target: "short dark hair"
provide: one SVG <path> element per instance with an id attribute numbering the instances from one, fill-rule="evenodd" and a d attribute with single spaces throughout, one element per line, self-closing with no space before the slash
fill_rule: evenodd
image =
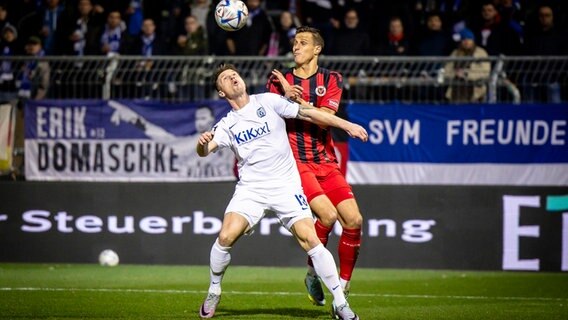
<path id="1" fill-rule="evenodd" d="M 219 90 L 217 82 L 219 75 L 223 72 L 227 70 L 232 70 L 238 73 L 239 73 L 238 69 L 232 64 L 220 64 L 217 68 L 214 74 L 213 79 L 214 85 L 217 91 L 218 90 Z"/>
<path id="2" fill-rule="evenodd" d="M 297 27 L 296 34 L 307 32 L 305 33 L 310 33 L 312 34 L 315 45 L 320 46 L 322 50 L 323 49 L 325 44 L 323 38 L 319 29 L 307 26 L 302 26 L 298 28 Z"/>

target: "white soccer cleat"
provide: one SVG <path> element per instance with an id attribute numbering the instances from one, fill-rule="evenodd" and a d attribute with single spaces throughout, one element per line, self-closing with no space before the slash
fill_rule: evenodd
<path id="1" fill-rule="evenodd" d="M 220 301 L 222 295 L 218 295 L 213 293 L 208 293 L 208 294 L 205 300 L 201 306 L 199 314 L 201 318 L 205 319 L 207 318 L 211 318 L 214 316 L 216 308 Z"/>
<path id="2" fill-rule="evenodd" d="M 325 300 L 323 289 L 319 277 L 316 275 L 311 275 L 307 272 L 305 279 L 305 283 L 308 293 L 308 297 L 311 302 L 315 305 L 320 306 L 324 306 L 326 301 Z"/>
<path id="3" fill-rule="evenodd" d="M 340 306 L 336 306 L 334 302 L 332 304 L 332 319 L 345 320 L 359 320 L 359 316 L 353 312 L 348 303 L 349 302 L 346 302 Z"/>

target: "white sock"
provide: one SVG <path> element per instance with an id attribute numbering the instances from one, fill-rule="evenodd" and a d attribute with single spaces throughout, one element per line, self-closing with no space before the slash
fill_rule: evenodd
<path id="1" fill-rule="evenodd" d="M 350 282 L 349 280 L 345 280 L 341 278 L 340 277 L 340 282 L 341 286 L 344 291 L 349 289 Z"/>
<path id="2" fill-rule="evenodd" d="M 230 251 L 232 247 L 224 247 L 220 245 L 217 238 L 211 249 L 210 258 L 210 283 L 209 292 L 216 294 L 221 294 L 221 283 L 226 269 L 230 263 L 231 259 Z"/>
<path id="3" fill-rule="evenodd" d="M 335 305 L 338 306 L 344 304 L 346 301 L 342 288 L 340 284 L 336 265 L 332 255 L 322 244 L 320 244 L 308 251 L 308 254 L 311 258 L 315 269 L 320 278 L 333 296 Z"/>

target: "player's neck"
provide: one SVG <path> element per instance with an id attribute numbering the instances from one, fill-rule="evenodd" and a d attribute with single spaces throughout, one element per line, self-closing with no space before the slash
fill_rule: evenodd
<path id="1" fill-rule="evenodd" d="M 310 77 L 317 72 L 318 67 L 317 63 L 317 59 L 314 58 L 308 62 L 302 65 L 297 65 L 293 72 L 295 76 L 297 76 L 303 78 L 308 78 Z"/>
<path id="2" fill-rule="evenodd" d="M 243 94 L 228 100 L 229 103 L 234 110 L 239 110 L 241 109 L 250 102 L 250 96 L 247 94 Z"/>

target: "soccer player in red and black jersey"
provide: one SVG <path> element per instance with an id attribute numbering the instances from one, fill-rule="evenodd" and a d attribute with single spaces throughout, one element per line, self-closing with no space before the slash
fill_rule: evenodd
<path id="1" fill-rule="evenodd" d="M 321 242 L 325 245 L 335 222 L 339 220 L 343 228 L 338 250 L 340 269 L 340 283 L 347 294 L 351 278 L 358 255 L 361 239 L 362 216 L 351 188 L 339 168 L 330 131 L 328 127 L 321 127 L 302 120 L 290 119 L 287 123 L 288 136 L 300 173 L 304 192 L 308 199 L 310 207 L 317 217 L 315 224 L 316 230 Z M 281 94 L 293 100 L 303 99 L 323 112 L 334 114 L 338 111 L 342 92 L 342 75 L 318 66 L 318 57 L 324 46 L 324 40 L 317 29 L 303 26 L 297 29 L 293 45 L 295 67 L 282 73 L 275 69 L 267 82 L 267 89 L 272 92 Z M 310 300 L 317 305 L 325 305 L 325 300 L 321 284 L 313 268 L 312 262 L 308 260 L 308 272 L 305 280 Z"/>

